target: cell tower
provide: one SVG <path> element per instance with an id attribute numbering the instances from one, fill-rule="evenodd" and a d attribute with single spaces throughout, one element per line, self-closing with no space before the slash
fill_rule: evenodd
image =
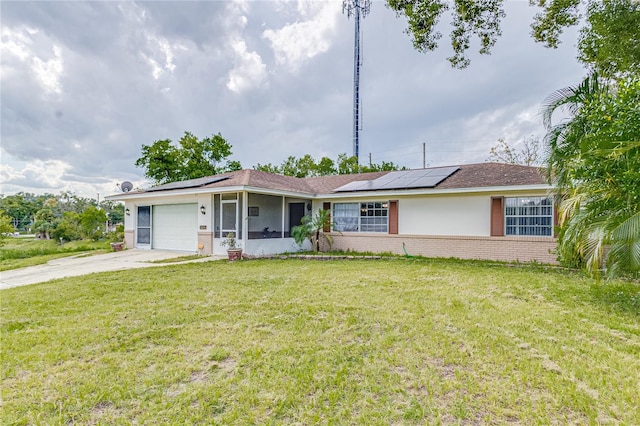
<path id="1" fill-rule="evenodd" d="M 357 159 L 359 164 L 359 132 L 361 129 L 361 112 L 359 90 L 360 72 L 360 68 L 362 64 L 361 55 L 361 42 L 360 19 L 366 17 L 370 11 L 371 4 L 371 0 L 343 0 L 343 13 L 346 12 L 348 19 L 353 15 L 355 24 L 354 47 L 354 73 L 353 112 L 353 154 Z"/>

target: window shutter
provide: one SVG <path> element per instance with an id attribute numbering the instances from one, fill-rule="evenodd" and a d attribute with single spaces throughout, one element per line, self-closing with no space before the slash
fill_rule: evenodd
<path id="1" fill-rule="evenodd" d="M 504 236 L 504 197 L 491 197 L 491 223 L 490 236 Z"/>
<path id="2" fill-rule="evenodd" d="M 331 203 L 329 202 L 324 202 L 323 205 L 323 209 L 329 211 L 329 224 L 325 225 L 323 229 L 323 232 L 331 232 L 331 222 L 332 224 L 331 215 Z"/>
<path id="3" fill-rule="evenodd" d="M 390 200 L 389 203 L 388 222 L 389 220 L 388 226 L 388 230 L 389 234 L 398 234 L 398 200 Z"/>

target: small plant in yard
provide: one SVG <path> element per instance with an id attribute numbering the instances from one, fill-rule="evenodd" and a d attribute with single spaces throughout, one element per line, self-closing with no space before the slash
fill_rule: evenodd
<path id="1" fill-rule="evenodd" d="M 239 249 L 241 248 L 240 245 L 237 240 L 235 234 L 236 233 L 232 231 L 227 234 L 227 235 L 225 239 L 220 242 L 220 246 L 226 247 L 230 250 Z"/>
<path id="2" fill-rule="evenodd" d="M 301 221 L 301 225 L 293 227 L 292 232 L 292 236 L 298 245 L 302 245 L 305 240 L 309 240 L 312 246 L 314 252 L 320 251 L 320 246 L 321 238 L 325 240 L 330 250 L 333 240 L 332 236 L 321 231 L 331 226 L 332 225 L 329 210 L 319 209 L 315 216 L 304 216 Z"/>
<path id="3" fill-rule="evenodd" d="M 114 231 L 107 234 L 107 239 L 111 242 L 120 242 L 124 241 L 124 225 L 120 224 L 118 225 L 117 225 Z"/>
<path id="4" fill-rule="evenodd" d="M 225 239 L 220 242 L 220 245 L 227 248 L 228 257 L 229 261 L 233 261 L 241 259 L 242 255 L 242 249 L 239 243 L 236 239 L 235 232 L 231 231 L 227 235 Z"/>

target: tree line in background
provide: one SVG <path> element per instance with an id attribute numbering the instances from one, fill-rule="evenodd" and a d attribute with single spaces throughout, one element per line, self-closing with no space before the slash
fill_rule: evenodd
<path id="1" fill-rule="evenodd" d="M 301 178 L 342 174 L 351 174 L 381 171 L 404 170 L 407 168 L 397 165 L 392 162 L 370 163 L 367 165 L 359 164 L 356 156 L 348 156 L 346 153 L 338 154 L 336 161 L 326 156 L 316 162 L 311 155 L 307 154 L 302 157 L 298 158 L 290 156 L 279 165 L 275 165 L 268 163 L 264 165 L 258 164 L 252 168 L 256 170 Z"/>
<path id="2" fill-rule="evenodd" d="M 4 238 L 8 233 L 19 232 L 35 233 L 38 238 L 51 239 L 61 239 L 67 241 L 83 239 L 97 240 L 106 237 L 110 223 L 112 227 L 124 221 L 124 207 L 121 203 L 110 201 L 101 201 L 99 207 L 96 200 L 77 196 L 69 192 L 62 192 L 57 195 L 49 194 L 37 195 L 29 193 L 19 193 L 7 196 L 0 196 L 0 232 Z"/>
<path id="3" fill-rule="evenodd" d="M 159 140 L 150 145 L 142 145 L 142 156 L 136 160 L 135 165 L 144 169 L 144 175 L 156 185 L 198 178 L 242 169 L 240 162 L 227 159 L 232 153 L 232 145 L 218 133 L 210 137 L 199 139 L 190 132 L 186 132 L 176 145 L 169 139 Z M 318 161 L 308 154 L 298 158 L 290 156 L 279 165 L 275 165 L 271 163 L 257 165 L 252 168 L 256 170 L 301 178 L 308 177 L 406 169 L 391 162 L 373 163 L 366 165 L 359 164 L 357 158 L 344 153 L 339 155 L 335 161 L 327 157 L 323 157 Z"/>

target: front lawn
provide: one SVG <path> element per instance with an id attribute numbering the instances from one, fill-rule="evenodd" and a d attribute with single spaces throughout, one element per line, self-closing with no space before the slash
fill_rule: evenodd
<path id="1" fill-rule="evenodd" d="M 583 277 L 531 267 L 510 267 L 476 263 L 398 259 L 345 261 L 261 260 L 234 263 L 208 262 L 92 275 L 2 291 L 2 424 L 383 424 L 640 424 L 640 286 L 636 283 L 615 282 L 598 284 Z"/>

